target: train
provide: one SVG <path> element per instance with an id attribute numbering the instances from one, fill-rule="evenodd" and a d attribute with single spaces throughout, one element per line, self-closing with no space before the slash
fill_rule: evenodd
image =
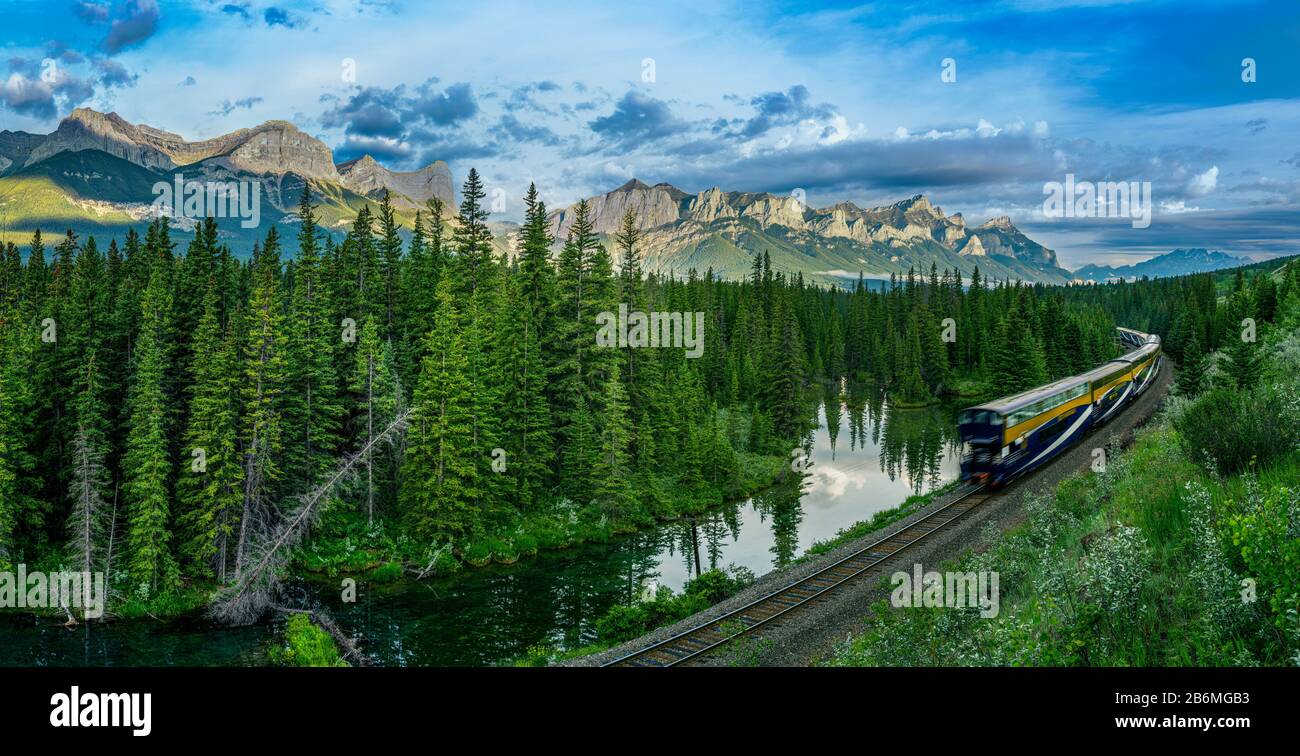
<path id="1" fill-rule="evenodd" d="M 1163 365 L 1160 337 L 1126 328 L 1117 328 L 1119 342 L 1132 349 L 1123 355 L 1086 372 L 994 401 L 962 410 L 958 417 L 958 429 L 963 448 L 960 470 L 962 480 L 997 488 L 1045 464 L 1070 447 L 1090 431 L 1113 418 L 1153 384 Z"/>

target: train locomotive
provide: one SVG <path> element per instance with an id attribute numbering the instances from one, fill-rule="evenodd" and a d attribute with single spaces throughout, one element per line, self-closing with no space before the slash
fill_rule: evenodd
<path id="1" fill-rule="evenodd" d="M 1153 383 L 1163 364 L 1160 337 L 1119 327 L 1119 340 L 1131 351 L 1092 370 L 1017 394 L 963 410 L 958 417 L 959 435 L 964 447 L 961 468 L 961 480 L 998 487 L 1048 462 L 1093 429 L 1113 418 Z"/>

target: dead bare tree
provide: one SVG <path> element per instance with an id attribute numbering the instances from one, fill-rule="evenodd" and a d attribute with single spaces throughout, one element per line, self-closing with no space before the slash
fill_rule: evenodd
<path id="1" fill-rule="evenodd" d="M 409 415 L 409 409 L 403 409 L 387 427 L 356 452 L 346 456 L 330 476 L 310 492 L 297 498 L 297 505 L 285 512 L 273 526 L 261 527 L 256 524 L 248 529 L 247 554 L 248 569 L 238 573 L 234 584 L 220 591 L 209 608 L 210 615 L 224 623 L 238 625 L 254 622 L 274 603 L 284 571 L 292 552 L 316 521 L 331 491 L 358 473 L 358 463 L 366 459 L 379 446 L 396 442 L 405 428 Z"/>

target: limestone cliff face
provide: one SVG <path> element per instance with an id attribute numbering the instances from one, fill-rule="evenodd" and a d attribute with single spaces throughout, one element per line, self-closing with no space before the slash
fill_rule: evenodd
<path id="1" fill-rule="evenodd" d="M 959 254 L 967 256 L 986 256 L 987 254 L 979 237 L 975 235 L 971 235 L 959 251 Z"/>
<path id="2" fill-rule="evenodd" d="M 1055 251 L 1044 247 L 1026 236 L 1012 224 L 1011 219 L 1005 215 L 991 219 L 977 228 L 974 233 L 981 241 L 988 254 L 1009 256 L 1034 265 L 1053 266 L 1058 265 Z"/>
<path id="3" fill-rule="evenodd" d="M 677 222 L 683 215 L 682 202 L 688 195 L 667 184 L 661 184 L 651 187 L 635 178 L 613 191 L 589 200 L 589 212 L 596 232 L 613 235 L 621 229 L 624 215 L 631 208 L 636 214 L 639 228 L 645 230 Z M 550 215 L 552 231 L 556 238 L 563 239 L 573 224 L 573 206 L 554 212 Z"/>
<path id="4" fill-rule="evenodd" d="M 362 195 L 379 197 L 385 189 L 393 194 L 395 204 L 407 204 L 422 207 L 429 200 L 436 197 L 442 201 L 447 212 L 453 212 L 456 204 L 451 171 L 445 162 L 437 161 L 417 171 L 407 172 L 392 171 L 382 166 L 368 154 L 360 158 L 337 165 L 343 185 Z"/>

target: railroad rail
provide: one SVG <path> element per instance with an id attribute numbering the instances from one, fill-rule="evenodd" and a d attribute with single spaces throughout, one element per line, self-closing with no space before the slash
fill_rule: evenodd
<path id="1" fill-rule="evenodd" d="M 953 500 L 889 536 L 884 537 L 811 574 L 702 624 L 608 662 L 601 666 L 665 667 L 681 665 L 745 636 L 825 597 L 837 588 L 852 582 L 943 529 L 980 505 L 992 495 L 985 487 L 977 485 Z"/>

